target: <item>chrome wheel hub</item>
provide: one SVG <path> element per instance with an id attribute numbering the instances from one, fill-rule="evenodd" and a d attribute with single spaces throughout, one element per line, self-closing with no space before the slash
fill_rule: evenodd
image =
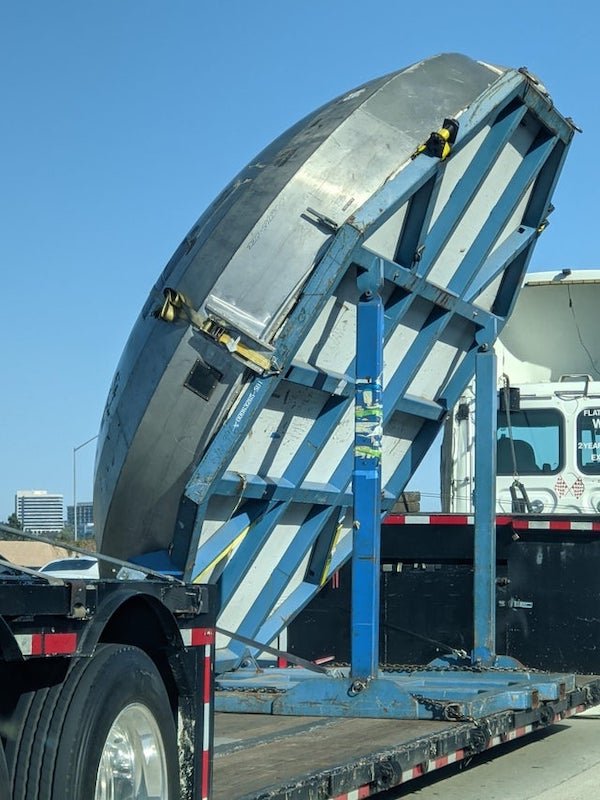
<path id="1" fill-rule="evenodd" d="M 117 717 L 109 731 L 101 756 L 96 781 L 95 800 L 169 800 L 166 756 L 162 737 L 155 718 L 145 705 L 134 703 L 124 708 Z"/>

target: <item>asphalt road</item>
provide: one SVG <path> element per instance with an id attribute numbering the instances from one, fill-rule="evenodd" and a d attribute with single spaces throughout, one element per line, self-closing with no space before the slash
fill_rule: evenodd
<path id="1" fill-rule="evenodd" d="M 467 768 L 451 767 L 412 782 L 403 789 L 397 789 L 378 796 L 378 800 L 398 800 L 409 796 L 417 800 L 547 800 L 595 800 L 600 797 L 600 705 L 578 716 L 551 727 L 542 732 L 494 749 L 473 759 Z"/>

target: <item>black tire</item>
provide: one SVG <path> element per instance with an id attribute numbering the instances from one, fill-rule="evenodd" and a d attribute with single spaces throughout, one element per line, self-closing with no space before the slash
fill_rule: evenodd
<path id="1" fill-rule="evenodd" d="M 166 782 L 169 790 L 161 792 L 160 800 L 175 800 L 179 797 L 178 762 L 175 725 L 169 699 L 159 672 L 150 658 L 140 649 L 125 645 L 101 645 L 92 658 L 77 660 L 62 684 L 24 696 L 15 714 L 21 736 L 6 749 L 12 777 L 14 800 L 94 800 L 101 756 L 111 727 L 123 709 L 134 704 L 144 707 L 154 721 L 166 756 Z"/>

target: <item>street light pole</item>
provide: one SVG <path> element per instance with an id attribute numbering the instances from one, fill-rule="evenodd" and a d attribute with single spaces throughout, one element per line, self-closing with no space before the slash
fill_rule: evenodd
<path id="1" fill-rule="evenodd" d="M 73 447 L 73 504 L 74 526 L 74 540 L 78 542 L 78 531 L 77 508 L 77 486 L 76 463 L 76 455 L 78 451 L 98 438 L 99 434 L 98 434 L 77 446 Z"/>

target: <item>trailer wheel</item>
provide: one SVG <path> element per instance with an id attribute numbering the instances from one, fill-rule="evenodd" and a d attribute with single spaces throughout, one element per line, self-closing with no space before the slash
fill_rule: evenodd
<path id="1" fill-rule="evenodd" d="M 178 766 L 175 725 L 169 699 L 159 672 L 150 658 L 138 648 L 122 645 L 101 645 L 91 659 L 80 659 L 60 686 L 40 691 L 29 705 L 30 722 L 35 726 L 33 736 L 25 737 L 17 748 L 13 783 L 15 800 L 83 800 L 117 800 L 121 798 L 129 800 L 175 800 L 179 797 Z M 31 730 L 28 723 L 23 730 Z"/>

